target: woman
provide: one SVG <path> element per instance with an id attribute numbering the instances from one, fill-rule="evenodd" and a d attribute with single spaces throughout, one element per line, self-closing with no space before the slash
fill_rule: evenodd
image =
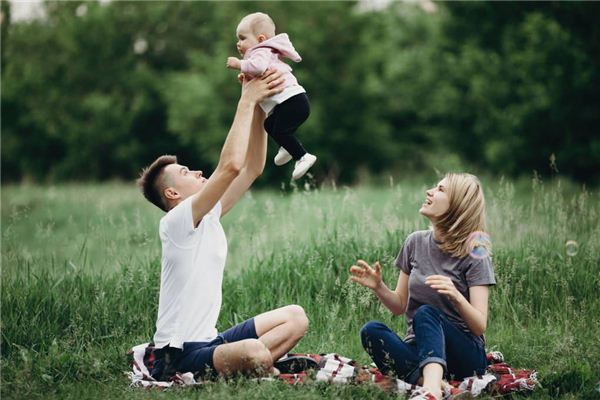
<path id="1" fill-rule="evenodd" d="M 383 323 L 372 321 L 364 325 L 361 331 L 361 343 L 383 373 L 393 373 L 405 381 L 422 385 L 422 389 L 413 394 L 412 399 L 441 399 L 443 378 L 451 375 L 456 379 L 483 373 L 487 365 L 483 333 L 487 325 L 488 303 L 488 286 L 496 284 L 489 249 L 489 242 L 479 241 L 480 248 L 475 257 L 471 253 L 473 232 L 485 232 L 485 203 L 479 180 L 474 175 L 449 173 L 433 188 L 426 191 L 426 200 L 418 211 L 432 222 L 433 230 L 414 232 L 408 236 L 396 260 L 396 266 L 401 269 L 395 290 L 389 289 L 382 280 L 380 263 L 376 262 L 373 268 L 362 259 L 350 268 L 351 279 L 373 290 L 382 303 L 396 315 L 405 314 L 408 328 L 404 341 Z M 481 258 L 481 246 L 488 252 Z"/>

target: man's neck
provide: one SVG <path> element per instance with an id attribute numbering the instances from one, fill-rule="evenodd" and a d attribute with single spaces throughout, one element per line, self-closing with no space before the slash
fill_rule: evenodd
<path id="1" fill-rule="evenodd" d="M 177 199 L 179 200 L 174 200 L 169 203 L 169 207 L 167 211 L 168 212 L 172 210 L 174 208 L 180 203 L 184 200 L 182 199 Z"/>

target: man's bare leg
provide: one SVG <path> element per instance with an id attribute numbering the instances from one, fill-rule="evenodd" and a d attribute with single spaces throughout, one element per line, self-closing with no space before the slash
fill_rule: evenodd
<path id="1" fill-rule="evenodd" d="M 275 361 L 292 349 L 305 334 L 308 328 L 309 321 L 302 307 L 295 305 L 290 305 L 255 316 L 255 326 L 258 338 L 271 352 L 272 360 Z"/>
<path id="2" fill-rule="evenodd" d="M 255 376 L 263 376 L 268 374 L 272 369 L 273 359 L 269 350 L 262 342 L 256 339 L 246 339 L 239 341 L 225 344 L 217 346 L 213 354 L 213 364 L 215 369 L 221 376 L 228 377 L 240 374 Z"/>
<path id="3" fill-rule="evenodd" d="M 255 316 L 255 327 L 258 339 L 248 339 L 221 345 L 216 348 L 213 357 L 213 364 L 217 372 L 222 376 L 230 376 L 242 373 L 251 375 L 262 376 L 271 372 L 274 361 L 278 359 L 292 349 L 295 345 L 304 335 L 308 327 L 308 320 L 302 307 L 295 305 L 290 305 Z"/>

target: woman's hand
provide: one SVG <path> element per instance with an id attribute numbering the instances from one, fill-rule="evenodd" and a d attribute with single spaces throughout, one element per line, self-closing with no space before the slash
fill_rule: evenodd
<path id="1" fill-rule="evenodd" d="M 350 267 L 351 279 L 352 280 L 364 286 L 374 290 L 381 286 L 382 282 L 381 271 L 381 267 L 379 261 L 375 262 L 375 269 L 371 268 L 371 266 L 363 260 L 358 260 L 357 263 L 359 265 L 354 265 Z"/>
<path id="2" fill-rule="evenodd" d="M 282 73 L 274 69 L 268 69 L 262 76 L 249 80 L 242 74 L 238 75 L 238 77 L 242 85 L 242 97 L 257 103 L 267 98 L 283 91 L 284 78 L 282 78 Z"/>
<path id="3" fill-rule="evenodd" d="M 460 302 L 461 298 L 464 298 L 460 292 L 456 288 L 450 277 L 445 276 L 441 275 L 431 275 L 426 278 L 425 283 L 433 289 L 437 290 L 438 293 L 446 295 L 449 300 L 455 304 Z"/>

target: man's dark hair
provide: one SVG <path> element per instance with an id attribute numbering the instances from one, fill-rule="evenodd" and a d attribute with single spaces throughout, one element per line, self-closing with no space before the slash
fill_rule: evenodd
<path id="1" fill-rule="evenodd" d="M 151 164 L 147 167 L 143 169 L 137 181 L 137 183 L 146 199 L 167 213 L 168 210 L 168 205 L 162 194 L 164 184 L 162 181 L 163 169 L 168 165 L 177 163 L 177 157 L 172 155 L 164 155 L 159 157 Z"/>

